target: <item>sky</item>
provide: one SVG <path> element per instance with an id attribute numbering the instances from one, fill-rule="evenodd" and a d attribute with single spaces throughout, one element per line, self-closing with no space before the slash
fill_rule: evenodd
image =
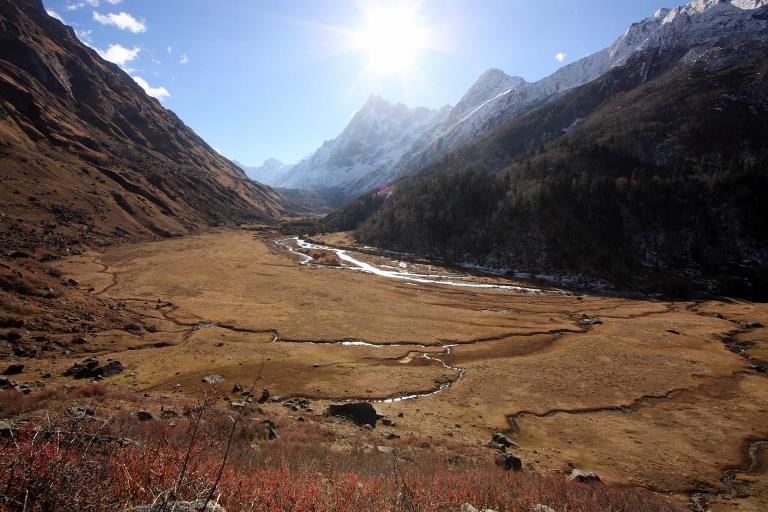
<path id="1" fill-rule="evenodd" d="M 496 68 L 534 82 L 561 67 L 612 44 L 631 24 L 653 14 L 659 7 L 674 7 L 684 0 L 505 0 L 43 0 L 48 11 L 73 27 L 81 40 L 124 69 L 151 94 L 224 155 L 247 165 L 258 165 L 270 157 L 290 163 L 309 155 L 325 140 L 335 138 L 372 93 L 391 101 L 432 108 L 455 104 L 485 69 Z"/>

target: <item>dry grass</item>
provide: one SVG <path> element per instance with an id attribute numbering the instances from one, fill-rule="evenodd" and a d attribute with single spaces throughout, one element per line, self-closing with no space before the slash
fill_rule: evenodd
<path id="1" fill-rule="evenodd" d="M 222 464 L 223 449 L 231 432 L 233 441 L 230 462 L 225 466 L 218 484 L 217 499 L 230 511 L 311 511 L 316 512 L 375 511 L 456 511 L 465 503 L 507 511 L 530 511 L 541 502 L 559 511 L 580 512 L 594 511 L 663 512 L 677 510 L 672 504 L 648 493 L 622 488 L 574 483 L 561 476 L 544 476 L 529 472 L 509 473 L 490 465 L 457 470 L 433 458 L 419 458 L 411 462 L 401 456 L 410 448 L 404 442 L 395 456 L 368 451 L 363 444 L 340 448 L 340 435 L 316 423 L 285 431 L 276 441 L 267 441 L 260 423 L 244 419 L 233 432 L 228 415 L 206 410 L 198 432 L 193 436 L 196 414 L 177 422 L 138 422 L 126 414 L 103 420 L 42 420 L 0 441 L 0 511 L 115 511 L 131 505 L 150 503 L 164 495 L 186 499 L 207 498 Z M 188 462 L 182 479 L 179 471 Z"/>

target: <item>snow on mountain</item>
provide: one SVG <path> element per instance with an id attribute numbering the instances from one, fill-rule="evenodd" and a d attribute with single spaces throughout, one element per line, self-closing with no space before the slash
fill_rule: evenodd
<path id="1" fill-rule="evenodd" d="M 657 49 L 664 50 L 677 47 L 692 49 L 708 48 L 747 39 L 768 37 L 768 0 L 692 0 L 688 5 L 670 9 L 660 9 L 644 20 L 634 23 L 609 47 L 562 67 L 552 74 L 536 82 L 530 83 L 519 77 L 508 75 L 497 69 L 491 69 L 482 74 L 454 107 L 435 110 L 394 105 L 375 95 L 357 112 L 343 132 L 335 139 L 327 141 L 311 156 L 294 165 L 272 164 L 246 170 L 259 181 L 286 188 L 341 187 L 351 196 L 370 190 L 404 174 L 419 169 L 444 154 L 560 94 L 596 79 L 615 66 L 623 65 L 633 53 Z"/>
<path id="2" fill-rule="evenodd" d="M 251 179 L 272 186 L 276 184 L 282 176 L 292 169 L 295 164 L 285 164 L 275 158 L 266 160 L 261 166 L 248 166 L 236 161 L 233 162 L 245 171 L 247 176 Z"/>
<path id="3" fill-rule="evenodd" d="M 596 79 L 613 67 L 623 64 L 633 53 L 655 49 L 709 47 L 750 38 L 767 37 L 768 30 L 765 17 L 753 11 L 767 6 L 768 0 L 694 0 L 687 5 L 671 9 L 660 9 L 653 15 L 633 25 L 609 47 L 561 68 L 551 75 L 533 83 L 507 76 L 502 71 L 492 70 L 485 73 L 464 97 L 473 108 L 467 108 L 459 102 L 463 108 L 448 115 L 446 122 L 434 130 L 432 137 L 407 151 L 403 160 L 397 164 L 396 175 L 420 168 L 441 155 L 473 139 L 508 120 L 544 102 L 554 96 Z M 496 92 L 493 96 L 479 94 L 476 98 L 489 97 L 483 101 L 474 101 L 473 89 Z M 504 85 L 496 88 L 496 83 Z"/>
<path id="4" fill-rule="evenodd" d="M 326 141 L 313 155 L 297 164 L 277 180 L 276 185 L 287 188 L 326 187 L 346 187 L 371 174 L 382 177 L 385 182 L 394 165 L 421 135 L 441 123 L 449 111 L 447 107 L 440 110 L 432 110 L 425 108 L 409 108 L 402 104 L 392 104 L 373 94 L 366 103 L 353 117 L 342 133 L 334 139 Z M 351 194 L 365 190 L 355 187 Z M 358 187 L 371 185 L 367 183 Z"/>

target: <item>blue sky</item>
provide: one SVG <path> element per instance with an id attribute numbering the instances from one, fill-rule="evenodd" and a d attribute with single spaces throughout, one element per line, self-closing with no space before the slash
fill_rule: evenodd
<path id="1" fill-rule="evenodd" d="M 479 75 L 493 66 L 533 82 L 560 67 L 609 45 L 632 23 L 652 14 L 658 7 L 673 7 L 684 1 L 642 0 L 426 0 L 406 3 L 411 25 L 419 29 L 419 48 L 406 48 L 410 64 L 407 69 L 371 70 L 372 47 L 358 44 L 358 34 L 369 34 L 382 13 L 397 7 L 394 1 L 337 0 L 44 0 L 45 6 L 74 27 L 82 40 L 117 62 L 213 146 L 229 157 L 254 166 L 273 156 L 285 162 L 297 161 L 340 132 L 353 114 L 373 92 L 391 101 L 434 108 L 455 103 Z M 403 38 L 398 34 L 386 33 L 398 45 Z"/>

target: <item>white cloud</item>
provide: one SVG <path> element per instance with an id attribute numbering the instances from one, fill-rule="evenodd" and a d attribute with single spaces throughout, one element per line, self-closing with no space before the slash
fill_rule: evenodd
<path id="1" fill-rule="evenodd" d="M 76 30 L 76 34 L 80 41 L 93 48 L 92 30 L 88 30 L 82 29 L 84 30 Z"/>
<path id="2" fill-rule="evenodd" d="M 82 1 L 70 3 L 66 5 L 66 9 L 71 11 L 79 9 L 88 6 L 94 7 L 98 7 L 100 3 L 100 0 L 84 0 Z"/>
<path id="3" fill-rule="evenodd" d="M 560 52 L 555 55 L 555 59 L 559 61 L 559 62 L 563 62 L 564 60 L 567 56 L 567 54 L 563 52 Z"/>
<path id="4" fill-rule="evenodd" d="M 106 0 L 109 4 L 116 5 L 120 4 L 123 1 L 121 0 Z M 98 5 L 98 0 L 96 0 L 97 2 Z"/>
<path id="5" fill-rule="evenodd" d="M 170 46 L 169 45 L 166 49 L 169 54 L 173 52 L 173 48 Z"/>
<path id="6" fill-rule="evenodd" d="M 222 155 L 221 151 L 218 148 L 214 147 L 213 148 L 218 154 Z"/>
<path id="7" fill-rule="evenodd" d="M 46 10 L 47 14 L 52 17 L 58 20 L 63 23 L 65 23 L 63 18 L 55 11 L 51 10 Z"/>
<path id="8" fill-rule="evenodd" d="M 93 18 L 95 21 L 104 25 L 111 25 L 123 30 L 128 30 L 134 33 L 146 32 L 146 25 L 129 14 L 125 12 L 111 13 L 103 15 L 95 11 L 93 13 Z"/>
<path id="9" fill-rule="evenodd" d="M 189 63 L 189 59 L 187 55 L 185 54 L 183 54 L 179 62 L 181 64 L 185 64 Z"/>
<path id="10" fill-rule="evenodd" d="M 171 96 L 168 90 L 164 87 L 151 87 L 147 81 L 140 77 L 136 76 L 132 76 L 133 80 L 144 89 L 145 92 L 150 96 L 162 101 L 162 100 Z"/>
<path id="11" fill-rule="evenodd" d="M 106 51 L 97 50 L 101 57 L 120 66 L 124 66 L 128 62 L 133 60 L 139 55 L 140 50 L 137 46 L 131 49 L 123 47 L 119 44 L 111 44 Z"/>

